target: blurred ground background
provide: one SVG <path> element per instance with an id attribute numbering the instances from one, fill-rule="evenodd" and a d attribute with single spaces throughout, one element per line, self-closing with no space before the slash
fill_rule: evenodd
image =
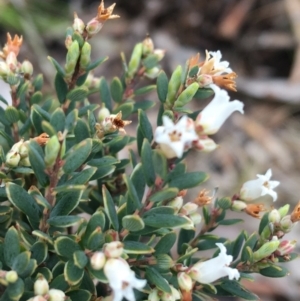
<path id="1" fill-rule="evenodd" d="M 134 44 L 141 41 L 149 32 L 157 47 L 168 50 L 162 65 L 168 73 L 179 64 L 183 64 L 190 56 L 200 52 L 203 58 L 205 49 L 214 51 L 222 50 L 223 59 L 229 61 L 232 68 L 239 76 L 237 81 L 238 93 L 232 93 L 232 98 L 245 102 L 245 115 L 235 114 L 230 118 L 215 137 L 221 148 L 210 154 L 195 153 L 189 161 L 189 170 L 203 170 L 210 173 L 210 179 L 206 184 L 207 189 L 211 189 L 218 186 L 220 196 L 235 194 L 244 181 L 254 178 L 257 173 L 264 174 L 268 168 L 272 168 L 274 178 L 282 183 L 277 189 L 279 196 L 276 207 L 288 202 L 293 207 L 300 199 L 300 77 L 300 0 L 158 0 L 116 0 L 117 5 L 114 13 L 121 15 L 120 19 L 107 22 L 97 37 L 92 40 L 94 58 L 109 55 L 110 60 L 99 68 L 99 74 L 103 74 L 110 78 L 121 73 L 120 50 L 129 56 Z M 25 40 L 21 56 L 35 62 L 35 72 L 44 72 L 48 86 L 50 92 L 54 73 L 45 56 L 50 55 L 62 62 L 65 56 L 64 37 L 65 28 L 72 23 L 74 10 L 86 22 L 95 15 L 99 1 L 85 0 L 50 0 L 46 1 L 34 0 L 0 0 L 0 44 L 4 45 L 6 32 L 22 34 Z M 273 300 L 284 300 L 291 301 L 300 299 L 300 282 L 299 259 L 289 265 L 292 274 L 284 279 L 273 279 L 261 278 L 253 284 L 248 284 L 264 301 Z M 259 221 L 249 217 L 244 225 L 240 225 L 231 233 L 232 237 L 244 227 L 254 232 Z M 298 239 L 300 230 L 296 226 L 294 231 L 286 237 L 292 239 Z M 108 0 L 104 3 L 108 6 L 113 2 Z M 225 227 L 220 231 L 229 231 Z M 199 108 L 199 104 L 193 104 Z"/>

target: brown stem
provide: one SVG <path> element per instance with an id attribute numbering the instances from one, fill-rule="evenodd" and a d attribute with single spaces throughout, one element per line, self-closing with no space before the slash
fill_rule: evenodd
<path id="1" fill-rule="evenodd" d="M 197 245 L 199 237 L 207 232 L 211 229 L 215 227 L 216 220 L 217 218 L 221 213 L 221 211 L 220 210 L 216 210 L 212 212 L 210 220 L 208 224 L 202 227 L 200 232 L 197 234 L 193 240 L 191 240 L 190 245 L 193 247 L 197 247 Z"/>

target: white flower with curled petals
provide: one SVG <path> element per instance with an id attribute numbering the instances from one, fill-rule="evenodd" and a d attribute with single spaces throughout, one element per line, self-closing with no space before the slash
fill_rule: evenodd
<path id="1" fill-rule="evenodd" d="M 244 183 L 240 191 L 240 199 L 244 201 L 251 201 L 265 195 L 270 195 L 274 201 L 278 200 L 277 199 L 277 194 L 273 189 L 277 187 L 280 183 L 279 181 L 270 181 L 272 174 L 271 168 L 270 170 L 269 168 L 265 175 L 261 175 L 257 174 L 258 179 L 248 181 Z"/>
<path id="2" fill-rule="evenodd" d="M 213 282 L 223 277 L 227 276 L 231 280 L 235 279 L 238 280 L 240 275 L 237 269 L 231 268 L 229 266 L 233 259 L 231 255 L 226 254 L 227 251 L 225 246 L 221 243 L 216 243 L 220 250 L 220 254 L 216 257 L 203 262 L 199 262 L 193 265 L 189 273 L 190 277 L 200 283 L 204 284 L 208 284 Z"/>
<path id="3" fill-rule="evenodd" d="M 211 102 L 201 111 L 197 117 L 195 122 L 196 130 L 199 135 L 211 135 L 216 133 L 226 120 L 233 112 L 238 111 L 243 114 L 244 112 L 243 110 L 244 104 L 238 100 L 230 101 L 230 98 L 227 92 L 214 84 L 209 86 L 215 91 L 215 95 Z"/>
<path id="4" fill-rule="evenodd" d="M 163 125 L 156 128 L 154 140 L 159 144 L 160 148 L 164 154 L 168 159 L 176 157 L 181 158 L 185 150 L 191 148 L 193 141 L 198 140 L 198 136 L 194 129 L 194 124 L 192 120 L 186 116 L 184 116 L 179 120 L 177 124 L 174 124 L 172 120 L 168 116 L 163 116 Z"/>
<path id="5" fill-rule="evenodd" d="M 214 71 L 215 71 L 214 75 L 219 75 L 223 73 L 229 73 L 233 71 L 231 70 L 233 69 L 229 68 L 229 62 L 227 61 L 221 61 L 222 55 L 220 50 L 219 50 L 215 52 L 211 51 L 210 51 L 207 53 L 211 56 L 214 61 Z"/>
<path id="6" fill-rule="evenodd" d="M 108 280 L 109 284 L 113 291 L 113 301 L 122 301 L 123 297 L 130 301 L 135 301 L 135 297 L 134 293 L 133 288 L 140 290 L 146 285 L 147 281 L 145 280 L 137 279 L 134 272 L 130 268 L 130 267 L 126 261 L 120 258 L 111 258 L 107 260 L 107 261 L 104 267 L 104 273 Z"/>

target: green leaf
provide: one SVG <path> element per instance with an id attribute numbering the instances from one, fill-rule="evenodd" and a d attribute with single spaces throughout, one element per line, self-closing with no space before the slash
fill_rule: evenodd
<path id="1" fill-rule="evenodd" d="M 64 277 L 66 281 L 70 286 L 74 286 L 80 283 L 81 279 L 82 279 L 84 274 L 84 270 L 78 267 L 74 264 L 73 260 L 69 260 L 65 265 L 64 272 Z"/>
<path id="2" fill-rule="evenodd" d="M 37 263 L 35 259 L 30 259 L 29 263 L 26 268 L 24 272 L 23 272 L 18 275 L 24 279 L 32 275 L 35 271 L 37 267 Z"/>
<path id="3" fill-rule="evenodd" d="M 36 241 L 32 246 L 30 250 L 32 255 L 31 255 L 33 259 L 35 259 L 38 265 L 42 264 L 47 258 L 48 254 L 48 246 L 45 242 L 41 241 Z"/>
<path id="4" fill-rule="evenodd" d="M 152 127 L 150 122 L 145 112 L 141 110 L 138 111 L 138 116 L 139 126 L 143 135 L 144 138 L 148 139 L 149 143 L 150 142 L 153 140 L 153 136 Z"/>
<path id="5" fill-rule="evenodd" d="M 172 105 L 174 103 L 176 95 L 181 84 L 182 67 L 180 66 L 178 66 L 173 72 L 170 79 L 168 86 L 168 90 L 167 94 L 166 101 L 169 105 Z"/>
<path id="6" fill-rule="evenodd" d="M 5 115 L 6 119 L 9 123 L 10 124 L 12 124 L 18 122 L 20 118 L 18 110 L 15 107 L 11 106 L 7 106 L 5 111 Z"/>
<path id="7" fill-rule="evenodd" d="M 231 254 L 233 257 L 233 261 L 239 256 L 241 249 L 245 239 L 245 235 L 246 235 L 245 231 L 243 230 L 238 236 L 235 240 L 234 243 L 233 250 Z"/>
<path id="8" fill-rule="evenodd" d="M 102 185 L 102 190 L 104 206 L 106 212 L 109 218 L 110 222 L 115 230 L 118 230 L 119 228 L 118 216 L 117 215 L 114 202 L 109 192 L 105 186 L 106 185 Z"/>
<path id="9" fill-rule="evenodd" d="M 227 226 L 228 226 L 243 222 L 245 221 L 242 219 L 229 219 L 227 220 L 223 220 L 217 223 L 220 225 Z"/>
<path id="10" fill-rule="evenodd" d="M 180 190 L 185 190 L 183 189 L 191 188 L 197 186 L 207 180 L 208 176 L 206 173 L 202 172 L 191 172 L 189 173 L 185 173 L 184 175 L 180 175 L 176 176 L 176 175 L 169 180 L 169 187 L 174 187 L 179 189 Z"/>
<path id="11" fill-rule="evenodd" d="M 151 92 L 156 89 L 156 85 L 149 85 L 142 87 L 134 91 L 134 95 L 141 95 Z M 147 100 L 143 100 L 141 103 L 141 104 L 145 102 Z"/>
<path id="12" fill-rule="evenodd" d="M 145 225 L 157 228 L 164 228 L 162 227 L 170 228 L 174 228 L 182 226 L 188 224 L 188 222 L 185 218 L 178 216 L 166 214 L 151 214 L 143 218 Z"/>
<path id="13" fill-rule="evenodd" d="M 144 193 L 146 185 L 146 182 L 142 165 L 141 163 L 138 163 L 133 170 L 130 177 L 132 183 L 136 191 L 139 201 L 142 200 Z"/>
<path id="14" fill-rule="evenodd" d="M 96 180 L 101 179 L 111 174 L 115 171 L 116 167 L 113 165 L 109 166 L 108 164 L 107 166 L 99 167 L 95 173 L 90 180 Z"/>
<path id="15" fill-rule="evenodd" d="M 46 168 L 44 159 L 42 155 L 43 153 L 41 146 L 36 142 L 34 141 L 30 141 L 28 145 L 28 153 L 31 166 L 40 184 L 40 185 L 44 187 L 48 185 L 49 181 L 49 179 L 48 175 L 44 171 Z"/>
<path id="16" fill-rule="evenodd" d="M 242 298 L 246 300 L 259 300 L 258 296 L 252 293 L 246 289 L 240 284 L 236 281 L 232 280 L 223 280 L 220 286 L 222 289 L 230 293 L 234 296 L 236 296 Z"/>
<path id="17" fill-rule="evenodd" d="M 114 77 L 111 83 L 110 88 L 111 95 L 113 99 L 116 103 L 121 103 L 123 100 L 123 87 L 121 82 L 119 78 L 118 77 Z"/>
<path id="18" fill-rule="evenodd" d="M 124 241 L 124 252 L 128 254 L 150 254 L 154 252 L 154 249 L 151 247 L 143 243 L 135 241 Z"/>
<path id="19" fill-rule="evenodd" d="M 133 113 L 134 109 L 134 103 L 132 102 L 127 102 L 118 106 L 114 109 L 112 113 L 114 114 L 118 114 L 121 110 L 122 114 L 122 119 L 124 120 L 128 118 Z"/>
<path id="20" fill-rule="evenodd" d="M 50 214 L 50 218 L 57 216 L 65 216 L 71 213 L 79 204 L 80 199 L 82 194 L 82 191 L 73 191 L 71 192 L 63 193 L 58 195 L 56 203 Z"/>
<path id="21" fill-rule="evenodd" d="M 74 264 L 78 267 L 82 269 L 88 264 L 89 260 L 87 256 L 84 251 L 76 251 L 73 255 Z"/>
<path id="22" fill-rule="evenodd" d="M 146 278 L 160 290 L 167 293 L 171 294 L 172 292 L 170 287 L 168 283 L 160 274 L 156 269 L 150 267 L 146 267 Z"/>
<path id="23" fill-rule="evenodd" d="M 216 243 L 223 243 L 227 240 L 225 238 L 210 234 L 204 234 L 206 235 L 201 235 L 199 238 L 197 246 L 199 250 L 206 250 L 216 248 Z"/>
<path id="24" fill-rule="evenodd" d="M 222 198 L 218 200 L 217 201 L 217 205 L 222 209 L 226 210 L 230 208 L 232 204 L 232 203 L 231 199 L 227 197 L 228 198 Z"/>
<path id="25" fill-rule="evenodd" d="M 65 173 L 71 173 L 77 169 L 83 164 L 84 164 L 86 160 L 91 152 L 92 146 L 92 139 L 88 138 L 76 145 L 66 153 L 66 157 L 65 162 L 63 169 Z"/>
<path id="26" fill-rule="evenodd" d="M 261 269 L 260 268 L 259 273 L 264 276 L 274 278 L 284 277 L 290 274 L 288 270 L 284 267 L 278 266 L 273 264 L 268 267 L 263 269 Z"/>
<path id="27" fill-rule="evenodd" d="M 126 184 L 128 191 L 127 210 L 127 214 L 131 214 L 136 210 L 141 208 L 141 200 L 138 195 L 134 185 L 133 184 L 130 178 L 126 175 L 124 175 L 124 180 Z"/>
<path id="28" fill-rule="evenodd" d="M 38 74 L 35 79 L 34 79 L 32 84 L 33 84 L 35 91 L 37 91 L 41 90 L 44 82 L 43 78 L 43 74 Z"/>
<path id="29" fill-rule="evenodd" d="M 65 182 L 65 185 L 75 185 L 86 184 L 91 178 L 96 171 L 97 169 L 93 167 L 89 167 L 91 168 L 87 168 L 78 173 L 74 175 L 73 176 L 72 178 Z"/>
<path id="30" fill-rule="evenodd" d="M 126 229 L 131 232 L 139 231 L 143 229 L 145 226 L 144 221 L 137 215 L 127 215 L 122 218 L 122 226 Z"/>
<path id="31" fill-rule="evenodd" d="M 79 87 L 70 91 L 66 96 L 67 99 L 73 102 L 78 101 L 83 101 L 87 96 L 89 91 L 87 87 Z"/>
<path id="32" fill-rule="evenodd" d="M 86 122 L 82 119 L 78 119 L 78 120 L 74 129 L 74 133 L 77 144 L 85 139 L 90 137 L 90 136 L 89 128 Z"/>
<path id="33" fill-rule="evenodd" d="M 193 239 L 195 235 L 195 231 L 194 230 L 180 229 L 179 236 L 178 235 L 177 250 L 178 254 L 182 255 L 183 254 L 184 254 L 186 249 L 182 247 Z M 199 250 L 201 250 L 200 248 Z"/>
<path id="34" fill-rule="evenodd" d="M 103 233 L 102 232 L 100 227 L 97 227 L 91 234 L 87 239 L 86 248 L 92 251 L 94 251 L 98 250 L 104 245 L 105 241 L 105 237 Z"/>
<path id="35" fill-rule="evenodd" d="M 78 243 L 69 237 L 65 236 L 60 236 L 55 240 L 54 245 L 55 251 L 56 251 L 58 255 L 71 259 L 73 258 L 73 253 L 77 251 L 81 251 L 82 250 Z"/>
<path id="36" fill-rule="evenodd" d="M 89 74 L 89 72 L 86 72 L 77 79 L 76 84 L 78 86 L 82 86 L 86 81 Z"/>
<path id="37" fill-rule="evenodd" d="M 68 93 L 68 86 L 63 77 L 60 73 L 56 73 L 55 79 L 54 82 L 56 92 L 58 99 L 61 104 L 65 102 L 67 93 Z"/>
<path id="38" fill-rule="evenodd" d="M 30 103 L 31 105 L 36 104 L 40 104 L 42 102 L 43 98 L 43 94 L 39 91 L 36 92 L 32 95 L 30 99 Z"/>
<path id="39" fill-rule="evenodd" d="M 149 141 L 145 138 L 143 142 L 143 143 L 141 151 L 141 156 L 142 166 L 147 185 L 150 187 L 151 187 L 154 185 L 156 177 L 155 172 L 153 165 L 152 156 L 152 152 L 151 147 Z"/>
<path id="40" fill-rule="evenodd" d="M 100 65 L 107 60 L 108 60 L 108 56 L 105 57 L 101 58 L 100 58 L 95 61 L 90 63 L 86 68 L 85 70 L 88 71 L 90 71 L 94 69 Z"/>
<path id="41" fill-rule="evenodd" d="M 167 160 L 163 153 L 158 150 L 153 150 L 152 152 L 152 156 L 153 164 L 156 174 L 159 175 L 164 181 L 166 178 L 168 173 L 168 169 Z"/>
<path id="42" fill-rule="evenodd" d="M 58 107 L 52 114 L 50 119 L 50 123 L 55 129 L 58 133 L 59 131 L 63 132 L 65 127 L 65 115 L 62 109 L 63 108 Z"/>
<path id="43" fill-rule="evenodd" d="M 91 299 L 92 294 L 89 291 L 80 289 L 78 290 L 73 290 L 66 293 L 67 296 L 73 301 L 90 301 Z"/>
<path id="44" fill-rule="evenodd" d="M 31 252 L 27 251 L 19 254 L 15 257 L 13 261 L 12 270 L 16 271 L 19 274 L 23 273 L 27 267 L 29 263 L 30 259 Z"/>
<path id="45" fill-rule="evenodd" d="M 20 251 L 20 242 L 18 233 L 16 229 L 12 226 L 7 230 L 7 231 L 5 235 L 3 247 L 3 254 L 6 266 L 12 267 L 15 258 L 19 255 Z"/>
<path id="46" fill-rule="evenodd" d="M 65 129 L 69 132 L 73 129 L 77 121 L 78 117 L 78 111 L 77 109 L 73 109 L 66 117 L 65 122 Z"/>
<path id="47" fill-rule="evenodd" d="M 22 187 L 11 182 L 10 182 L 6 184 L 6 192 L 9 200 L 12 204 L 26 215 L 27 215 L 29 219 L 32 226 L 36 229 L 38 229 L 39 225 L 39 219 L 41 215 L 40 209 L 38 205 L 35 201 L 32 196 L 27 193 Z"/>
<path id="48" fill-rule="evenodd" d="M 269 223 L 269 212 L 268 212 L 264 214 L 260 222 L 259 227 L 259 234 L 261 235 L 264 229 Z"/>
<path id="49" fill-rule="evenodd" d="M 175 232 L 169 232 L 160 238 L 159 242 L 156 244 L 155 249 L 155 255 L 169 253 L 176 241 L 176 239 L 177 237 Z"/>
<path id="50" fill-rule="evenodd" d="M 24 282 L 22 279 L 18 278 L 15 283 L 10 283 L 7 288 L 7 291 L 9 298 L 6 299 L 6 298 L 2 300 L 19 300 L 23 294 L 24 290 Z"/>
<path id="51" fill-rule="evenodd" d="M 155 203 L 158 202 L 166 201 L 172 199 L 174 199 L 178 194 L 179 190 L 176 188 L 166 188 L 162 190 L 157 192 L 150 197 L 150 201 Z"/>
<path id="52" fill-rule="evenodd" d="M 199 85 L 197 82 L 195 82 L 190 85 L 181 93 L 177 99 L 174 104 L 175 107 L 182 107 L 190 102 L 193 98 L 198 89 Z"/>
<path id="53" fill-rule="evenodd" d="M 158 62 L 158 58 L 157 55 L 153 54 L 151 54 L 147 56 L 142 62 L 142 63 L 146 69 L 151 69 L 157 66 Z"/>
<path id="54" fill-rule="evenodd" d="M 111 113 L 112 110 L 112 105 L 111 98 L 110 94 L 109 87 L 105 78 L 103 77 L 101 77 L 99 86 L 100 92 L 100 97 L 102 102 L 105 106 Z"/>
<path id="55" fill-rule="evenodd" d="M 56 227 L 63 227 L 65 228 L 76 225 L 84 220 L 82 217 L 78 216 L 54 216 L 56 217 L 49 218 L 47 222 L 50 225 Z"/>
<path id="56" fill-rule="evenodd" d="M 199 99 L 205 99 L 213 95 L 214 93 L 214 91 L 212 89 L 208 88 L 199 88 L 195 95 L 194 94 L 194 98 Z"/>
<path id="57" fill-rule="evenodd" d="M 58 73 L 63 77 L 65 77 L 65 72 L 63 67 L 61 66 L 60 65 L 55 59 L 49 56 L 46 58 L 48 58 L 55 68 L 57 72 Z"/>
<path id="58" fill-rule="evenodd" d="M 168 90 L 168 78 L 165 72 L 164 71 L 160 71 L 160 72 L 157 79 L 157 85 L 156 83 L 157 88 L 157 92 L 159 100 L 163 103 L 166 101 Z"/>

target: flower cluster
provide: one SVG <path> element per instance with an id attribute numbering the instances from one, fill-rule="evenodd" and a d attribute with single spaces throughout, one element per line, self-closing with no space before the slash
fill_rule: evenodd
<path id="1" fill-rule="evenodd" d="M 113 291 L 114 295 L 114 301 L 121 301 L 123 297 L 130 301 L 134 301 L 135 299 L 133 288 L 140 290 L 146 285 L 146 280 L 137 279 L 134 272 L 130 268 L 129 264 L 121 256 L 123 253 L 123 244 L 118 241 L 117 241 L 106 244 L 104 247 L 103 252 L 98 252 L 94 253 L 90 259 L 90 262 L 93 269 L 98 270 L 103 270 L 104 274 L 107 278 L 109 284 Z"/>
<path id="2" fill-rule="evenodd" d="M 201 88 L 204 87 L 210 87 L 213 83 L 221 87 L 234 91 L 236 91 L 235 79 L 237 76 L 235 72 L 232 72 L 232 70 L 229 66 L 229 62 L 225 61 L 221 61 L 222 55 L 219 50 L 215 52 L 209 51 L 211 52 L 206 51 L 206 56 L 205 61 L 199 62 L 200 57 L 200 53 L 193 57 L 189 60 L 189 75 L 186 81 L 187 86 L 194 82 L 197 82 Z"/>
<path id="3" fill-rule="evenodd" d="M 238 111 L 243 114 L 243 103 L 237 100 L 231 101 L 226 91 L 221 89 L 215 85 L 211 85 L 211 87 L 215 93 L 213 100 L 201 111 L 194 121 L 186 116 L 183 116 L 175 125 L 169 117 L 163 115 L 163 125 L 156 128 L 154 141 L 159 144 L 160 148 L 167 158 L 175 158 L 173 157 L 181 158 L 184 152 L 192 148 L 197 150 L 209 152 L 214 150 L 217 146 L 215 143 L 208 135 L 213 135 L 218 131 L 225 121 L 233 112 Z"/>
<path id="4" fill-rule="evenodd" d="M 36 281 L 34 283 L 34 291 L 35 297 L 33 297 L 27 300 L 28 301 L 64 301 L 66 296 L 64 292 L 58 289 L 49 289 L 49 285 L 47 280 L 46 280 L 42 274 L 39 274 Z"/>
<path id="5" fill-rule="evenodd" d="M 20 141 L 14 144 L 7 154 L 5 164 L 9 167 L 15 167 L 19 165 L 22 166 L 31 166 L 28 155 L 28 143 L 31 141 L 29 140 L 24 141 L 24 139 L 21 139 Z M 32 139 L 32 140 L 36 141 L 39 145 L 43 146 L 47 143 L 49 139 L 49 135 L 45 133 L 42 133 L 42 134 Z"/>

